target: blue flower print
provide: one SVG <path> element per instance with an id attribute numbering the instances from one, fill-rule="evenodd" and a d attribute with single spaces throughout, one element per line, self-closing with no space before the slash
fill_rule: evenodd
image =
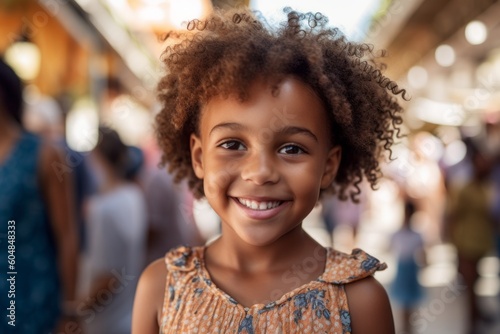
<path id="1" fill-rule="evenodd" d="M 171 285 L 170 284 L 168 289 L 169 291 L 169 301 L 173 301 L 175 297 L 175 288 Z"/>
<path id="2" fill-rule="evenodd" d="M 298 323 L 302 318 L 302 310 L 300 309 L 293 311 L 294 321 L 297 325 Z"/>
<path id="3" fill-rule="evenodd" d="M 175 300 L 175 290 L 174 286 L 170 285 L 169 285 L 168 289 L 169 293 L 169 301 L 172 302 Z M 178 298 L 175 305 L 175 309 L 178 310 L 180 306 L 181 302 L 181 300 L 182 299 Z"/>
<path id="4" fill-rule="evenodd" d="M 238 329 L 238 334 L 243 333 L 244 333 L 245 330 L 247 334 L 254 334 L 253 323 L 253 318 L 251 315 L 247 315 L 241 322 Z"/>
<path id="5" fill-rule="evenodd" d="M 239 303 L 232 297 L 228 296 L 227 295 L 228 300 L 232 303 L 236 305 Z"/>
<path id="6" fill-rule="evenodd" d="M 276 302 L 272 302 L 267 304 L 264 307 L 258 311 L 259 314 L 263 313 L 272 309 L 276 306 Z"/>
<path id="7" fill-rule="evenodd" d="M 175 260 L 174 260 L 173 264 L 178 267 L 185 267 L 187 263 L 187 260 L 192 253 L 192 250 L 190 249 L 185 250 L 187 251 L 182 252 L 180 257 Z"/>
<path id="8" fill-rule="evenodd" d="M 342 325 L 343 333 L 351 332 L 351 320 L 349 311 L 345 310 L 341 310 L 340 312 L 340 316 Z"/>
<path id="9" fill-rule="evenodd" d="M 361 263 L 361 268 L 367 271 L 369 271 L 376 266 L 379 262 L 379 260 L 372 256 L 368 255 L 367 254 L 367 258 Z"/>
<path id="10" fill-rule="evenodd" d="M 294 297 L 295 307 L 299 308 L 293 312 L 294 318 L 295 323 L 298 323 L 302 319 L 303 311 L 311 305 L 312 309 L 317 318 L 323 317 L 328 320 L 330 319 L 330 312 L 325 306 L 324 300 L 325 294 L 324 290 L 316 290 L 311 290 L 305 293 L 299 294 Z"/>

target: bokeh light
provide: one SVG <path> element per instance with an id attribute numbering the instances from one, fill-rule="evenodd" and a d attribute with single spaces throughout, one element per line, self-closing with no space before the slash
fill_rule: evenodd
<path id="1" fill-rule="evenodd" d="M 487 38 L 488 34 L 487 29 L 484 23 L 476 20 L 477 21 L 472 21 L 466 26 L 465 31 L 465 35 L 466 39 L 470 44 L 474 45 L 478 45 L 484 43 Z"/>
<path id="2" fill-rule="evenodd" d="M 450 45 L 444 44 L 438 47 L 435 52 L 435 56 L 436 62 L 440 65 L 444 67 L 448 67 L 454 64 L 456 58 L 454 49 L 450 46 Z"/>

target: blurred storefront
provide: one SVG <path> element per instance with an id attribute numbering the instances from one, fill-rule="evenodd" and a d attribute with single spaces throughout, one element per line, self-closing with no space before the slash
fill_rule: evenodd
<path id="1" fill-rule="evenodd" d="M 396 80 L 407 89 L 411 98 L 406 105 L 406 125 L 410 133 L 427 132 L 439 139 L 431 145 L 427 142 L 427 151 L 437 159 L 442 159 L 443 165 L 450 166 L 459 163 L 464 154 L 464 147 L 458 140 L 469 137 L 491 155 L 498 155 L 500 151 L 500 41 L 498 37 L 500 33 L 500 2 L 493 0 L 474 1 L 470 0 L 441 0 L 437 1 L 423 0 L 402 1 L 394 0 L 385 13 L 372 23 L 367 40 L 379 47 L 387 49 L 388 76 Z"/>
<path id="2" fill-rule="evenodd" d="M 387 50 L 387 56 L 384 60 L 388 66 L 387 75 L 407 90 L 409 101 L 402 101 L 405 107 L 405 132 L 409 135 L 396 150 L 397 161 L 391 165 L 392 172 L 402 179 L 414 197 L 422 198 L 422 204 L 430 215 L 426 218 L 432 235 L 437 236 L 442 229 L 441 223 L 445 214 L 445 191 L 462 184 L 470 177 L 470 167 L 466 163 L 466 143 L 470 142 L 477 147 L 497 165 L 500 160 L 500 41 L 498 37 L 500 33 L 500 2 L 493 0 L 441 0 L 437 1 L 423 0 L 401 1 L 386 1 L 386 10 L 376 16 L 367 33 L 367 41 Z"/>
<path id="3" fill-rule="evenodd" d="M 235 0 L 69 0 L 3 0 L 0 4 L 0 51 L 19 71 L 26 81 L 38 90 L 40 94 L 71 101 L 88 98 L 94 103 L 100 117 L 110 90 L 112 95 L 125 93 L 136 103 L 151 112 L 154 108 L 154 88 L 161 71 L 159 58 L 165 46 L 158 39 L 164 32 L 174 29 L 182 29 L 182 24 L 191 18 L 202 17 L 214 8 L 226 6 L 247 5 L 264 12 L 283 4 L 295 7 L 305 5 L 297 1 L 275 2 L 271 5 L 263 1 Z M 360 1 L 365 9 L 359 8 L 356 15 L 345 15 L 358 25 L 356 38 L 372 43 L 378 48 L 388 49 L 388 76 L 395 79 L 405 87 L 411 95 L 407 123 L 411 131 L 428 130 L 438 133 L 453 133 L 445 129 L 462 127 L 471 133 L 478 130 L 479 123 L 497 123 L 498 115 L 500 72 L 499 26 L 500 4 L 494 0 L 408 0 Z M 331 24 L 345 26 L 336 13 L 340 7 L 350 7 L 334 2 L 310 1 L 308 5 L 312 11 L 322 11 L 331 17 Z M 445 139 L 445 146 L 452 139 Z"/>
<path id="4" fill-rule="evenodd" d="M 147 46 L 141 35 L 135 32 L 101 1 L 34 0 L 1 1 L 0 9 L 0 52 L 26 82 L 26 120 L 28 127 L 37 127 L 40 122 L 50 122 L 55 119 L 65 121 L 68 143 L 77 150 L 84 151 L 92 149 L 96 141 L 98 122 L 110 123 L 121 132 L 128 144 L 137 145 L 150 129 L 151 112 L 154 106 L 154 87 L 160 73 L 158 57 Z"/>

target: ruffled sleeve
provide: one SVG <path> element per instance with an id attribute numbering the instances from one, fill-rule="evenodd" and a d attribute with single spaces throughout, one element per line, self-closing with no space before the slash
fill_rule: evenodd
<path id="1" fill-rule="evenodd" d="M 344 284 L 359 280 L 374 274 L 376 271 L 380 271 L 386 269 L 387 265 L 381 262 L 376 258 L 372 256 L 360 249 L 356 248 L 349 254 L 344 253 L 331 249 L 328 254 L 330 264 L 326 269 L 324 273 L 319 279 L 319 280 L 330 283 L 339 284 Z"/>
<path id="2" fill-rule="evenodd" d="M 192 248 L 187 246 L 183 246 L 170 250 L 165 256 L 165 261 L 167 268 L 168 272 L 179 271 L 191 271 L 199 266 L 199 256 L 198 252 L 203 251 L 197 247 Z"/>

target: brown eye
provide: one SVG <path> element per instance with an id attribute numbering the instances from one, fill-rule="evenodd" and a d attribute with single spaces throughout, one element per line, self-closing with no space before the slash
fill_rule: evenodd
<path id="1" fill-rule="evenodd" d="M 293 155 L 305 153 L 303 149 L 296 145 L 286 145 L 279 150 L 279 153 Z"/>
<path id="2" fill-rule="evenodd" d="M 245 149 L 244 145 L 241 143 L 237 141 L 231 140 L 233 141 L 228 141 L 223 143 L 220 145 L 219 146 L 225 149 L 230 150 L 241 150 Z"/>

